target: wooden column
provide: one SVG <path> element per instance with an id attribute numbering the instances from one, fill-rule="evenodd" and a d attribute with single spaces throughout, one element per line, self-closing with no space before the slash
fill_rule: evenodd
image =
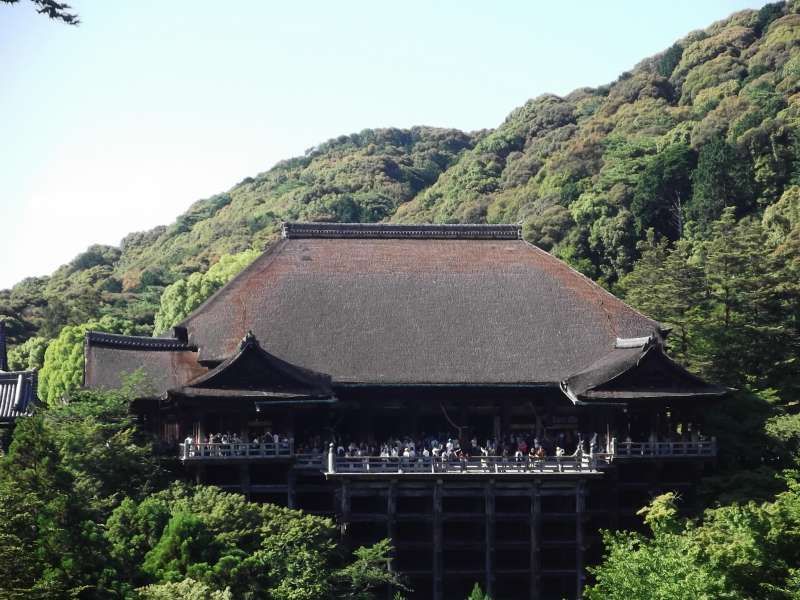
<path id="1" fill-rule="evenodd" d="M 609 512 L 610 510 L 610 521 L 609 526 L 611 530 L 619 530 L 620 504 L 620 486 L 619 465 L 612 465 L 606 471 L 604 477 L 607 478 L 608 486 L 611 492 Z"/>
<path id="2" fill-rule="evenodd" d="M 387 536 L 395 549 L 396 547 L 396 524 L 397 502 L 397 480 L 392 479 L 389 483 L 387 491 Z M 389 558 L 388 565 L 388 569 L 391 573 L 395 571 L 395 559 L 396 549 Z M 387 598 L 393 598 L 394 590 L 390 587 L 387 591 Z"/>
<path id="3" fill-rule="evenodd" d="M 575 498 L 576 506 L 575 515 L 576 537 L 576 598 L 582 598 L 584 578 L 584 531 L 583 520 L 585 509 L 585 481 L 580 481 L 576 483 Z"/>
<path id="4" fill-rule="evenodd" d="M 510 432 L 511 420 L 511 402 L 507 399 L 503 399 L 501 402 L 501 431 L 503 437 L 507 436 Z"/>
<path id="5" fill-rule="evenodd" d="M 432 596 L 433 600 L 443 600 L 443 538 L 442 515 L 443 504 L 442 499 L 442 480 L 437 480 L 434 485 L 433 492 L 433 555 L 432 559 L 433 583 L 433 591 Z"/>
<path id="6" fill-rule="evenodd" d="M 349 529 L 351 513 L 351 502 L 349 481 L 343 477 L 340 490 L 340 529 L 343 536 L 347 534 Z"/>
<path id="7" fill-rule="evenodd" d="M 240 482 L 241 490 L 245 497 L 249 502 L 251 493 L 251 483 L 250 476 L 249 465 L 243 464 L 239 466 L 239 470 Z"/>
<path id="8" fill-rule="evenodd" d="M 540 569 L 541 513 L 541 506 L 540 481 L 536 480 L 530 487 L 530 563 L 529 567 L 530 577 L 530 600 L 541 600 L 540 589 L 541 586 Z"/>
<path id="9" fill-rule="evenodd" d="M 485 584 L 486 594 L 490 596 L 494 596 L 495 566 L 495 481 L 492 479 L 485 484 L 484 497 L 485 495 Z"/>
<path id="10" fill-rule="evenodd" d="M 296 509 L 296 472 L 293 466 L 290 466 L 287 473 L 287 507 L 291 509 Z"/>

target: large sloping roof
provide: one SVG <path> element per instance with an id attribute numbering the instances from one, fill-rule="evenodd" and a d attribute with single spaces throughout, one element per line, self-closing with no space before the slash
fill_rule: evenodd
<path id="1" fill-rule="evenodd" d="M 201 361 L 218 362 L 236 353 L 240 341 L 251 329 L 267 352 L 296 366 L 331 375 L 335 383 L 556 383 L 593 363 L 614 349 L 615 339 L 654 335 L 659 326 L 546 252 L 523 241 L 517 226 L 424 226 L 336 224 L 286 224 L 283 238 L 180 324 Z"/>

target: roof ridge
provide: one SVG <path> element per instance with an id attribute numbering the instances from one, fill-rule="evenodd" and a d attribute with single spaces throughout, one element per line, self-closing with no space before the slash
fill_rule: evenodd
<path id="1" fill-rule="evenodd" d="M 143 336 L 136 336 L 92 331 L 86 332 L 86 339 L 87 345 L 116 347 L 143 350 L 188 350 L 193 351 L 197 349 L 175 338 L 158 338 Z"/>
<path id="2" fill-rule="evenodd" d="M 498 240 L 522 240 L 521 224 L 406 224 L 384 223 L 337 223 L 315 222 L 282 222 L 282 237 L 290 239 L 317 238 L 405 239 L 439 239 L 456 240 L 460 239 L 473 240 L 477 239 Z"/>

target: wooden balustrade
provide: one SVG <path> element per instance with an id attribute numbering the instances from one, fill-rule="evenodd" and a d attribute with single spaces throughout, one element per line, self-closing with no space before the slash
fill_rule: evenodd
<path id="1" fill-rule="evenodd" d="M 286 441 L 277 443 L 270 442 L 204 443 L 180 443 L 180 459 L 186 461 L 209 459 L 240 459 L 290 457 L 295 456 L 292 442 Z"/>
<path id="2" fill-rule="evenodd" d="M 616 458 L 641 458 L 664 457 L 716 457 L 716 440 L 712 438 L 711 440 L 691 441 L 637 442 L 617 442 L 612 450 L 612 456 Z"/>
<path id="3" fill-rule="evenodd" d="M 391 474 L 414 473 L 552 473 L 596 471 L 598 467 L 618 458 L 678 458 L 715 457 L 717 451 L 715 439 L 699 441 L 679 442 L 613 442 L 609 452 L 557 457 L 550 456 L 542 459 L 489 456 L 447 459 L 439 457 L 337 457 L 329 451 L 324 454 L 295 454 L 292 442 L 267 443 L 263 442 L 215 443 L 183 443 L 178 446 L 181 461 L 272 459 L 276 458 L 293 459 L 296 468 L 325 470 L 329 473 L 343 474 L 350 473 L 382 473 Z"/>

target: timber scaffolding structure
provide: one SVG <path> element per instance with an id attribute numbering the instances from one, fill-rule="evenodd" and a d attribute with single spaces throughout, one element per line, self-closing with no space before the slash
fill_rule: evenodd
<path id="1" fill-rule="evenodd" d="M 548 254 L 522 240 L 518 225 L 424 225 L 285 223 L 282 239 L 162 338 L 142 338 L 93 332 L 87 333 L 85 385 L 95 388 L 117 388 L 127 373 L 143 369 L 154 391 L 133 402 L 142 424 L 160 438 L 164 452 L 180 458 L 187 478 L 242 493 L 254 501 L 274 502 L 337 519 L 346 548 L 367 544 L 389 536 L 395 548 L 390 567 L 405 576 L 413 589 L 412 598 L 465 598 L 476 581 L 495 598 L 579 598 L 585 582 L 585 566 L 600 559 L 600 530 L 637 527 L 636 511 L 656 493 L 674 489 L 690 497 L 696 480 L 714 467 L 715 440 L 702 437 L 704 414 L 727 392 L 687 372 L 664 353 L 665 329 Z M 458 457 L 351 456 L 327 446 L 331 442 L 377 448 L 379 441 L 405 439 L 431 439 L 467 447 L 472 439 L 545 445 L 547 457 L 483 456 Z"/>

